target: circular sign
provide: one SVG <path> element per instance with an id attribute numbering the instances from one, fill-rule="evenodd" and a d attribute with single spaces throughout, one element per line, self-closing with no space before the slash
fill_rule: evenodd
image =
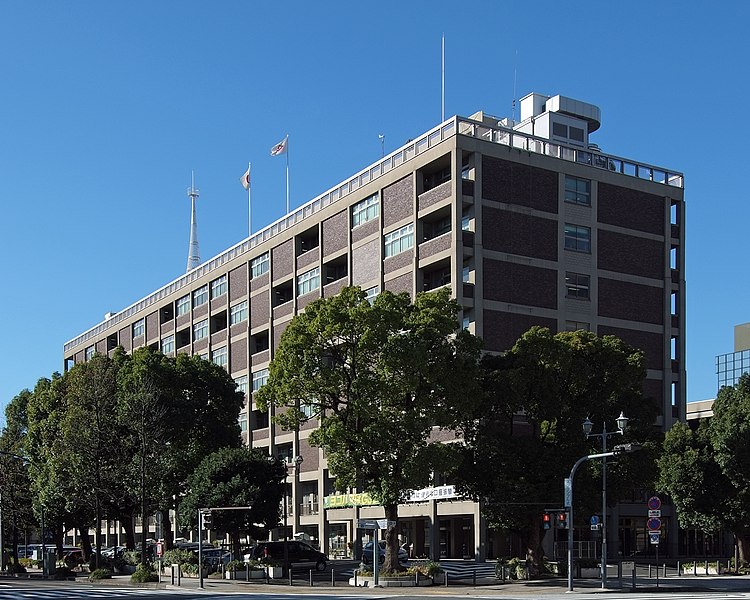
<path id="1" fill-rule="evenodd" d="M 599 518 L 597 515 L 593 515 L 590 519 L 590 524 L 593 525 L 597 525 L 599 522 Z"/>
<path id="2" fill-rule="evenodd" d="M 656 496 L 652 496 L 648 501 L 648 508 L 652 510 L 659 510 L 661 507 L 661 503 L 662 505 L 660 498 Z"/>
<path id="3" fill-rule="evenodd" d="M 647 526 L 649 530 L 650 531 L 657 531 L 661 529 L 661 520 L 658 518 L 650 518 L 647 522 Z"/>

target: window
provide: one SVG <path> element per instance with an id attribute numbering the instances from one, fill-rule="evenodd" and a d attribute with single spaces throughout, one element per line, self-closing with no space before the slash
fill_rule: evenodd
<path id="1" fill-rule="evenodd" d="M 266 368 L 252 373 L 252 391 L 255 392 L 259 390 L 267 381 L 269 376 L 269 370 Z"/>
<path id="2" fill-rule="evenodd" d="M 174 335 L 170 335 L 161 339 L 161 353 L 168 354 L 174 352 Z"/>
<path id="3" fill-rule="evenodd" d="M 568 136 L 568 129 L 567 125 L 557 122 L 553 122 L 552 126 L 554 127 L 552 132 L 555 136 L 567 138 Z"/>
<path id="4" fill-rule="evenodd" d="M 240 428 L 240 431 L 244 433 L 248 431 L 248 419 L 247 412 L 241 412 L 239 415 L 238 419 L 238 423 Z"/>
<path id="5" fill-rule="evenodd" d="M 92 359 L 95 354 L 95 346 L 90 346 L 85 349 L 85 360 L 88 361 Z"/>
<path id="6" fill-rule="evenodd" d="M 176 301 L 176 310 L 177 316 L 183 315 L 189 313 L 191 308 L 190 295 L 186 295 Z"/>
<path id="7" fill-rule="evenodd" d="M 590 253 L 591 251 L 591 229 L 588 227 L 565 223 L 565 249 Z"/>
<path id="8" fill-rule="evenodd" d="M 227 279 L 226 275 L 224 275 L 211 282 L 211 299 L 216 298 L 225 294 L 227 290 Z"/>
<path id="9" fill-rule="evenodd" d="M 590 297 L 590 276 L 585 274 L 566 272 L 566 295 L 568 298 L 572 298 L 588 300 Z"/>
<path id="10" fill-rule="evenodd" d="M 133 338 L 136 338 L 145 335 L 145 319 L 140 319 L 132 324 L 132 334 Z"/>
<path id="11" fill-rule="evenodd" d="M 300 410 L 305 417 L 309 419 L 314 417 L 317 413 L 317 405 L 310 403 L 300 403 Z"/>
<path id="12" fill-rule="evenodd" d="M 414 224 L 412 223 L 388 234 L 385 237 L 385 257 L 393 256 L 405 251 L 413 247 L 414 239 Z"/>
<path id="13" fill-rule="evenodd" d="M 212 361 L 216 364 L 220 366 L 225 367 L 228 362 L 228 357 L 227 348 L 226 346 L 218 348 L 212 352 Z"/>
<path id="14" fill-rule="evenodd" d="M 238 377 L 234 379 L 234 381 L 237 387 L 237 391 L 239 391 L 246 395 L 248 387 L 248 375 L 244 375 Z"/>
<path id="15" fill-rule="evenodd" d="M 462 231 L 472 231 L 472 220 L 471 216 L 467 215 L 463 215 L 462 218 L 461 223 L 461 227 Z"/>
<path id="16" fill-rule="evenodd" d="M 247 311 L 247 301 L 243 301 L 231 307 L 230 308 L 230 325 L 234 325 L 242 322 L 246 320 L 248 316 Z"/>
<path id="17" fill-rule="evenodd" d="M 302 274 L 297 277 L 297 295 L 300 296 L 312 292 L 320 287 L 320 268 L 317 267 Z"/>
<path id="18" fill-rule="evenodd" d="M 579 330 L 588 331 L 590 330 L 590 324 L 586 322 L 570 321 L 565 321 L 565 330 L 570 332 Z"/>
<path id="19" fill-rule="evenodd" d="M 193 340 L 198 341 L 205 338 L 209 336 L 209 324 L 208 319 L 205 319 L 193 325 Z"/>
<path id="20" fill-rule="evenodd" d="M 584 139 L 584 130 L 581 128 L 570 126 L 569 129 L 569 138 L 574 141 L 577 141 L 583 143 Z"/>
<path id="21" fill-rule="evenodd" d="M 251 260 L 250 264 L 251 266 L 251 278 L 255 278 L 265 273 L 269 270 L 270 260 L 268 251 L 267 252 Z"/>
<path id="22" fill-rule="evenodd" d="M 591 202 L 590 197 L 590 190 L 591 184 L 590 180 L 569 176 L 565 176 L 565 201 L 568 202 L 583 205 L 590 206 Z"/>
<path id="23" fill-rule="evenodd" d="M 208 301 L 208 286 L 203 286 L 197 290 L 193 292 L 193 306 L 197 307 L 204 304 Z"/>
<path id="24" fill-rule="evenodd" d="M 374 304 L 375 299 L 379 293 L 379 287 L 375 286 L 365 290 L 366 298 L 370 305 Z"/>
<path id="25" fill-rule="evenodd" d="M 352 208 L 352 228 L 354 228 L 378 217 L 379 213 L 379 202 L 378 195 L 375 194 L 355 204 Z"/>

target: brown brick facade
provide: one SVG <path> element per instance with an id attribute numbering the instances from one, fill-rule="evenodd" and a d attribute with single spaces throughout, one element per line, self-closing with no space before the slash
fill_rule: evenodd
<path id="1" fill-rule="evenodd" d="M 558 200 L 558 176 L 555 172 L 518 163 L 507 161 L 484 155 L 482 159 L 482 194 L 485 199 L 517 205 L 557 214 Z"/>
<path id="2" fill-rule="evenodd" d="M 484 299 L 553 309 L 557 309 L 557 271 L 533 266 L 503 261 L 485 259 L 483 263 Z"/>

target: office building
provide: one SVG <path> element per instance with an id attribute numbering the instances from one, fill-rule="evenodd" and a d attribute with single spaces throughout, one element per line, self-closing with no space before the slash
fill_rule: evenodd
<path id="1" fill-rule="evenodd" d="M 240 420 L 246 443 L 275 455 L 304 457 L 299 467 L 291 466 L 290 533 L 309 535 L 329 554 L 346 554 L 354 535 L 355 517 L 382 516 L 382 508 L 368 507 L 361 494 L 335 495 L 322 452 L 308 445 L 309 427 L 295 434 L 277 429 L 268 414 L 257 411 L 251 396 L 268 378 L 268 366 L 286 324 L 312 300 L 333 296 L 346 285 L 358 285 L 374 296 L 383 289 L 413 294 L 447 285 L 463 307 L 462 325 L 483 338 L 487 351 L 502 352 L 531 326 L 540 324 L 554 331 L 587 329 L 601 335 L 612 334 L 645 351 L 648 373 L 643 393 L 659 406 L 659 426 L 666 428 L 685 415 L 684 177 L 678 172 L 619 157 L 590 143 L 589 136 L 601 126 L 598 107 L 565 97 L 530 94 L 520 101 L 520 122 L 485 114 L 450 118 L 268 226 L 64 344 L 65 368 L 121 345 L 128 351 L 147 344 L 170 354 L 184 352 L 200 355 L 225 367 L 249 399 Z M 477 504 L 457 498 L 449 481 L 438 487 L 416 491 L 401 509 L 400 533 L 418 556 L 483 558 L 508 553 L 497 533 L 486 530 Z M 645 512 L 623 525 L 630 552 L 645 539 Z"/>

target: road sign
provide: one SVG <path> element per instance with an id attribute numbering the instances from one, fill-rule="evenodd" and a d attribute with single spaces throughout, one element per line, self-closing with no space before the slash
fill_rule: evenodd
<path id="1" fill-rule="evenodd" d="M 375 519 L 358 519 L 357 524 L 358 529 L 379 529 L 378 521 Z"/>
<path id="2" fill-rule="evenodd" d="M 661 502 L 660 498 L 656 496 L 653 496 L 649 498 L 648 503 L 648 508 L 651 510 L 659 510 L 661 507 Z"/>
<path id="3" fill-rule="evenodd" d="M 660 532 L 650 531 L 652 532 L 649 532 L 650 543 L 656 545 L 658 545 L 660 541 Z"/>
<path id="4" fill-rule="evenodd" d="M 590 527 L 591 530 L 600 530 L 602 527 L 601 523 L 596 523 L 598 524 L 591 524 Z"/>
<path id="5" fill-rule="evenodd" d="M 599 524 L 600 521 L 598 515 L 592 515 L 590 519 L 590 524 L 593 526 Z"/>
<path id="6" fill-rule="evenodd" d="M 377 523 L 379 529 L 388 529 L 392 528 L 396 526 L 396 522 L 392 520 L 383 519 L 379 519 L 378 518 Z"/>
<path id="7" fill-rule="evenodd" d="M 651 518 L 655 517 L 657 518 L 661 517 L 661 511 L 659 510 L 649 510 L 648 512 L 648 516 Z"/>
<path id="8" fill-rule="evenodd" d="M 572 482 L 570 478 L 564 478 L 564 504 L 566 508 L 572 506 L 572 494 L 573 496 Z"/>
<path id="9" fill-rule="evenodd" d="M 164 544 L 160 542 L 157 542 L 155 546 L 155 552 L 156 556 L 160 558 L 163 556 L 164 552 Z"/>
<path id="10" fill-rule="evenodd" d="M 650 533 L 655 531 L 659 531 L 661 528 L 661 520 L 658 518 L 653 517 L 655 518 L 652 518 L 648 519 L 647 524 Z"/>

